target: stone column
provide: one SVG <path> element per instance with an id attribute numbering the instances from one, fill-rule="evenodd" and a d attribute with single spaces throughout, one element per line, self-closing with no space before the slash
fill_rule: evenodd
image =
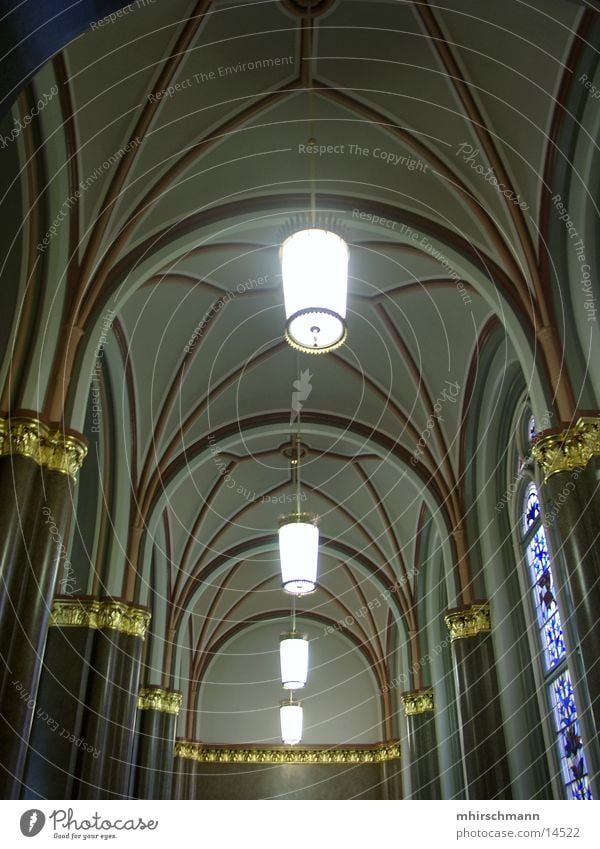
<path id="1" fill-rule="evenodd" d="M 0 798 L 19 798 L 29 737 L 34 716 L 53 593 L 61 558 L 66 554 L 64 542 L 72 509 L 72 487 L 87 450 L 82 435 L 56 429 L 32 416 L 23 414 L 9 419 L 0 418 L 0 749 Z"/>
<path id="2" fill-rule="evenodd" d="M 506 749 L 491 633 L 490 602 L 477 602 L 467 607 L 448 611 L 445 620 L 451 637 L 465 782 L 468 799 L 475 800 L 508 799 L 512 798 Z"/>
<path id="3" fill-rule="evenodd" d="M 411 794 L 405 797 L 412 799 L 440 799 L 439 765 L 438 763 L 434 708 L 434 696 L 431 688 L 402 694 L 401 696 L 406 718 L 408 734 L 408 753 L 411 782 Z"/>
<path id="4" fill-rule="evenodd" d="M 90 622 L 95 631 L 91 655 L 91 661 L 81 729 L 81 739 L 85 741 L 87 747 L 80 746 L 77 771 L 78 779 L 75 794 L 78 799 L 121 799 L 129 797 L 130 779 L 132 771 L 136 710 L 143 644 L 150 616 L 149 610 L 114 600 L 93 601 L 89 609 Z"/>
<path id="5" fill-rule="evenodd" d="M 176 724 L 183 697 L 182 692 L 163 689 L 157 686 L 149 686 L 140 691 L 137 704 L 138 712 L 136 758 L 136 768 L 133 797 L 140 799 L 170 799 L 172 794 L 172 780 L 174 764 Z"/>
<path id="6" fill-rule="evenodd" d="M 595 798 L 600 797 L 600 415 L 580 417 L 574 426 L 558 432 L 545 432 L 537 437 L 531 452 L 545 474 L 540 491 L 542 516 L 553 555 L 552 568 L 558 592 L 558 602 L 565 633 L 569 665 L 582 732 L 588 768 Z"/>

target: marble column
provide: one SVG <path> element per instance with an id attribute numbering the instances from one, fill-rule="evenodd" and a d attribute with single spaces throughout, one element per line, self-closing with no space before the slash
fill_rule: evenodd
<path id="1" fill-rule="evenodd" d="M 405 797 L 412 799 L 440 799 L 439 765 L 438 760 L 434 708 L 434 696 L 431 688 L 402 694 L 400 698 L 403 704 L 407 725 L 408 747 L 407 752 L 409 763 L 411 786 L 411 794 Z"/>
<path id="2" fill-rule="evenodd" d="M 132 769 L 136 711 L 143 645 L 150 614 L 145 608 L 135 607 L 121 601 L 104 599 L 91 602 L 87 611 L 94 631 L 89 674 L 79 738 L 85 742 L 86 746 L 80 745 L 77 766 L 78 779 L 74 792 L 75 797 L 81 799 L 121 799 L 129 797 L 130 781 Z"/>
<path id="3" fill-rule="evenodd" d="M 140 691 L 137 704 L 138 711 L 137 724 L 136 767 L 133 796 L 139 799 L 171 799 L 172 784 L 177 717 L 182 703 L 183 696 L 181 692 L 163 689 L 157 686 L 149 686 Z"/>
<path id="4" fill-rule="evenodd" d="M 545 432 L 539 435 L 532 448 L 532 454 L 543 471 L 544 479 L 540 492 L 542 516 L 552 552 L 552 570 L 558 593 L 558 602 L 565 633 L 569 665 L 580 721 L 582 725 L 587 764 L 595 797 L 600 797 L 600 415 L 580 417 L 574 426 L 560 431 Z"/>
<path id="5" fill-rule="evenodd" d="M 381 779 L 383 790 L 383 796 L 385 800 L 401 800 L 403 796 L 402 779 L 400 757 L 400 749 L 398 744 L 398 757 L 393 760 L 383 759 L 380 765 L 381 769 Z"/>
<path id="6" fill-rule="evenodd" d="M 21 794 L 29 737 L 34 716 L 38 710 L 46 713 L 45 706 L 36 704 L 53 593 L 61 558 L 66 555 L 65 539 L 72 508 L 72 487 L 86 453 L 84 436 L 56 429 L 27 413 L 8 419 L 0 417 L 0 614 L 0 798 L 18 798 Z"/>
<path id="7" fill-rule="evenodd" d="M 24 798 L 73 799 L 80 749 L 89 745 L 81 733 L 90 667 L 94 633 L 90 620 L 89 612 L 94 600 L 57 597 L 53 603 L 38 693 L 38 708 L 33 722 L 24 780 Z"/>
<path id="8" fill-rule="evenodd" d="M 196 799 L 196 788 L 199 764 L 193 757 L 193 747 L 198 744 L 179 738 L 176 741 L 174 756 L 173 776 L 173 798 L 177 800 L 192 800 Z"/>
<path id="9" fill-rule="evenodd" d="M 445 620 L 451 638 L 463 763 L 468 798 L 473 800 L 512 799 L 506 749 L 491 633 L 490 606 L 488 602 L 477 602 L 467 607 L 448 611 Z"/>

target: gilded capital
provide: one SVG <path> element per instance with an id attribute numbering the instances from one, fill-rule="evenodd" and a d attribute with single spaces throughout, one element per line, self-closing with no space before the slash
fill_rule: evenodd
<path id="1" fill-rule="evenodd" d="M 168 690 L 157 687 L 148 687 L 140 690 L 137 705 L 138 710 L 153 710 L 159 712 L 178 715 L 183 701 L 183 694 L 178 691 Z"/>
<path id="2" fill-rule="evenodd" d="M 53 601 L 50 615 L 49 626 L 64 627 L 74 627 L 93 628 L 97 627 L 97 614 L 98 602 L 95 600 L 71 598 L 73 599 L 57 599 Z"/>
<path id="3" fill-rule="evenodd" d="M 267 748 L 249 747 L 225 747 L 206 745 L 200 742 L 184 741 L 176 741 L 174 756 L 203 763 L 286 764 L 351 764 L 374 763 L 400 759 L 401 755 L 400 744 L 396 741 L 369 747 L 318 747 L 313 748 L 303 747 L 271 747 Z"/>
<path id="4" fill-rule="evenodd" d="M 400 696 L 406 716 L 413 716 L 434 711 L 434 698 L 432 690 L 421 690 L 410 693 L 405 693 Z"/>
<path id="5" fill-rule="evenodd" d="M 532 446 L 532 454 L 543 470 L 545 482 L 551 475 L 561 472 L 585 468 L 592 457 L 600 455 L 600 417 L 581 417 L 573 427 L 565 429 L 561 432 L 542 435 L 535 440 Z"/>
<path id="6" fill-rule="evenodd" d="M 97 628 L 113 629 L 127 635 L 144 639 L 151 616 L 150 612 L 143 608 L 132 607 L 120 602 L 110 602 L 106 601 L 99 604 Z"/>
<path id="7" fill-rule="evenodd" d="M 491 633 L 491 627 L 490 606 L 488 602 L 472 604 L 471 606 L 448 612 L 445 618 L 445 622 L 450 634 L 451 641 L 474 637 L 480 634 Z"/>
<path id="8" fill-rule="evenodd" d="M 96 599 L 63 598 L 54 600 L 52 605 L 49 625 L 61 627 L 84 627 L 94 629 L 108 628 L 130 636 L 134 636 L 144 639 L 151 615 L 146 609 L 129 606 L 122 602 L 102 601 Z"/>
<path id="9" fill-rule="evenodd" d="M 50 428 L 46 423 L 32 417 L 18 416 L 7 419 L 0 419 L 0 456 L 20 455 L 31 458 L 39 465 L 53 471 L 68 475 L 75 480 L 78 472 L 87 453 L 87 448 L 84 441 L 71 434 Z"/>

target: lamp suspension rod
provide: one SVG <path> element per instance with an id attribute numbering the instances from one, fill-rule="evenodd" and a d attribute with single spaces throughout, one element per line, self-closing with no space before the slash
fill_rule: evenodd
<path id="1" fill-rule="evenodd" d="M 313 74 L 313 37 L 312 0 L 309 0 L 307 12 L 307 26 L 308 58 L 307 62 L 308 66 L 309 128 L 310 137 L 309 143 L 313 144 L 317 143 L 314 136 L 314 97 Z M 316 172 L 316 156 L 309 156 L 310 201 L 311 225 L 313 229 L 316 227 L 316 198 L 315 194 Z"/>
<path id="2" fill-rule="evenodd" d="M 316 196 L 315 192 L 316 172 L 316 167 L 315 156 L 311 156 L 309 159 L 310 183 L 310 211 L 311 225 L 314 230 L 316 226 Z M 311 135 L 311 140 L 315 137 Z"/>
<path id="3" fill-rule="evenodd" d="M 296 507 L 298 512 L 300 512 L 300 490 L 301 486 L 300 469 L 300 455 L 301 451 L 300 446 L 301 444 L 299 431 L 296 438 L 296 499 L 297 503 Z"/>
<path id="4" fill-rule="evenodd" d="M 301 475 L 300 470 L 301 442 L 300 436 L 301 426 L 301 404 L 298 404 L 297 419 L 296 448 L 296 512 L 300 514 Z M 300 382 L 301 378 L 299 364 L 299 355 L 297 354 L 296 360 L 297 358 L 298 379 Z"/>

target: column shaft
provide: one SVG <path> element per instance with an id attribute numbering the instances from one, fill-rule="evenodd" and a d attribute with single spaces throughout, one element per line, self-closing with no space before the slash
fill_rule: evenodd
<path id="1" fill-rule="evenodd" d="M 78 799 L 91 799 L 128 798 L 132 765 L 136 709 L 143 640 L 136 636 L 107 627 L 98 629 L 95 634 L 82 731 L 86 740 L 93 745 L 95 752 L 80 751 L 79 768 Z"/>
<path id="2" fill-rule="evenodd" d="M 23 798 L 72 799 L 80 749 L 89 745 L 81 733 L 84 703 L 90 665 L 90 660 L 94 631 L 88 627 L 50 627 L 47 640 L 35 714 L 30 739 L 24 782 Z"/>
<path id="3" fill-rule="evenodd" d="M 177 718 L 182 699 L 182 694 L 174 691 L 167 691 L 157 687 L 150 687 L 141 691 L 138 700 L 138 718 L 136 756 L 136 770 L 134 786 L 134 797 L 141 799 L 171 799 L 172 785 L 175 739 Z"/>
<path id="4" fill-rule="evenodd" d="M 198 765 L 196 761 L 186 758 L 175 756 L 174 761 L 173 798 L 177 800 L 189 800 L 196 799 L 196 793 L 197 769 Z"/>
<path id="5" fill-rule="evenodd" d="M 65 554 L 64 542 L 72 507 L 70 463 L 62 456 L 71 450 L 71 442 L 77 446 L 78 464 L 86 451 L 81 444 L 49 429 L 41 423 L 20 419 L 6 425 L 2 445 L 0 484 L 4 486 L 0 500 L 2 519 L 0 533 L 3 538 L 0 555 L 3 600 L 0 610 L 0 650 L 2 662 L 0 690 L 0 742 L 3 754 L 0 776 L 0 795 L 7 799 L 19 796 L 41 670 L 52 596 L 61 557 Z"/>
<path id="6" fill-rule="evenodd" d="M 433 692 L 429 689 L 405 694 L 401 697 L 404 707 L 406 717 L 408 737 L 408 753 L 411 783 L 411 794 L 405 798 L 420 799 L 440 799 L 439 767 L 437 753 Z"/>
<path id="7" fill-rule="evenodd" d="M 450 611 L 445 620 L 451 633 L 462 752 L 467 793 L 469 800 L 511 799 L 512 795 L 492 641 L 489 608 L 488 603 L 480 603 L 458 611 Z"/>

